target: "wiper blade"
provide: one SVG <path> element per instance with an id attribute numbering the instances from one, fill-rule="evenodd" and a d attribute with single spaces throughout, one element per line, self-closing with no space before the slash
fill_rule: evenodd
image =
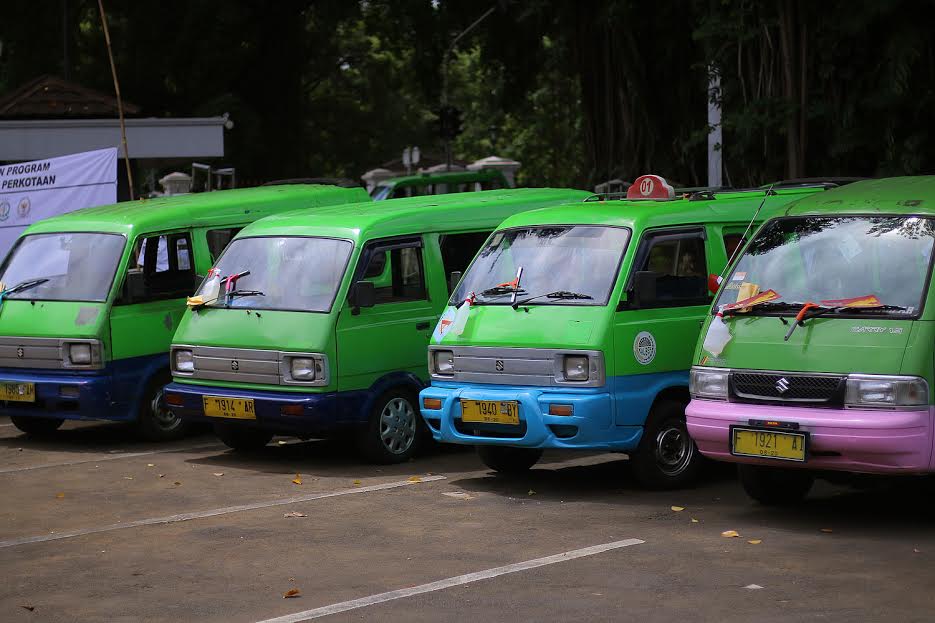
<path id="1" fill-rule="evenodd" d="M 562 290 L 534 296 L 527 298 L 522 301 L 518 301 L 513 304 L 513 308 L 515 309 L 536 299 L 545 298 L 567 300 L 582 299 L 593 299 L 593 296 L 586 294 Z"/>
<path id="2" fill-rule="evenodd" d="M 38 278 L 24 281 L 2 292 L 3 297 L 30 289 L 49 281 L 49 278 Z"/>
<path id="3" fill-rule="evenodd" d="M 845 310 L 849 313 L 880 312 L 895 311 L 908 311 L 907 307 L 896 305 L 876 305 L 874 306 L 846 306 L 837 309 L 841 310 Z"/>
<path id="4" fill-rule="evenodd" d="M 233 299 L 239 297 L 265 296 L 264 292 L 257 290 L 232 290 L 226 294 L 227 298 L 227 306 L 229 307 Z"/>
<path id="5" fill-rule="evenodd" d="M 511 286 L 498 285 L 487 289 L 479 293 L 482 296 L 500 296 L 517 292 L 522 293 L 526 291 L 523 288 L 515 289 Z"/>

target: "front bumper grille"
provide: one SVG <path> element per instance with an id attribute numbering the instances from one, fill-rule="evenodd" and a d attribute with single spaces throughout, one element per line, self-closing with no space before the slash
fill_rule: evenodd
<path id="1" fill-rule="evenodd" d="M 736 402 L 784 404 L 792 403 L 815 406 L 841 407 L 844 403 L 846 376 L 830 374 L 790 374 L 779 372 L 733 371 L 729 378 L 729 396 L 731 401 Z"/>

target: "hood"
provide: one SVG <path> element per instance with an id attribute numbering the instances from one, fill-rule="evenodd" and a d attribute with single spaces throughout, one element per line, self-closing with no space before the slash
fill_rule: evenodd
<path id="1" fill-rule="evenodd" d="M 100 338 L 108 316 L 106 303 L 59 301 L 35 301 L 8 299 L 0 303 L 0 335 L 4 336 L 84 338 Z"/>
<path id="2" fill-rule="evenodd" d="M 695 362 L 707 366 L 767 370 L 844 373 L 892 374 L 900 372 L 914 321 L 871 318 L 837 318 L 819 317 L 807 320 L 804 325 L 797 327 L 788 341 L 783 340 L 791 325 L 792 317 L 786 317 L 787 325 L 776 316 L 736 316 L 725 320 L 732 337 L 718 358 L 702 349 L 702 343 L 711 319 L 707 321 L 697 348 Z"/>
<path id="3" fill-rule="evenodd" d="M 276 350 L 286 350 L 298 352 L 328 352 L 333 343 L 333 319 L 330 314 L 305 312 L 210 308 L 204 308 L 198 311 L 186 310 L 173 339 L 173 344 Z"/>
<path id="4" fill-rule="evenodd" d="M 463 333 L 459 336 L 450 330 L 438 341 L 438 328 L 433 336 L 432 343 L 456 345 L 545 348 L 599 349 L 603 343 L 608 324 L 605 319 L 609 308 L 602 306 L 532 305 L 515 310 L 508 305 L 473 305 L 470 309 Z M 456 312 L 455 308 L 449 306 L 442 318 L 442 322 L 453 317 Z"/>

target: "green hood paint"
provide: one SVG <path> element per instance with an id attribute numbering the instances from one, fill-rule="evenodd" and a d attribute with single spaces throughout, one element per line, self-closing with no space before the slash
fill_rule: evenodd
<path id="1" fill-rule="evenodd" d="M 80 338 L 101 338 L 107 317 L 107 303 L 52 301 L 5 300 L 0 307 L 0 335 L 6 336 Z"/>
<path id="2" fill-rule="evenodd" d="M 330 314 L 287 311 L 256 311 L 240 309 L 205 308 L 198 311 L 185 314 L 176 332 L 173 343 L 190 345 L 258 349 L 279 348 L 271 345 L 289 345 L 288 350 L 299 352 L 325 352 L 324 348 L 333 348 L 333 318 Z"/>
<path id="3" fill-rule="evenodd" d="M 606 332 L 611 326 L 607 319 L 609 312 L 607 306 L 531 305 L 514 310 L 510 305 L 476 305 L 471 307 L 470 314 L 463 333 L 459 336 L 448 331 L 443 338 L 440 344 L 457 345 L 512 347 L 593 349 L 605 344 Z"/>

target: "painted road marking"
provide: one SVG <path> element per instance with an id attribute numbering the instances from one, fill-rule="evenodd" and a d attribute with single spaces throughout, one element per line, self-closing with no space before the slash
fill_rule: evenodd
<path id="1" fill-rule="evenodd" d="M 225 449 L 226 446 L 216 444 L 208 445 L 194 446 L 139 452 L 109 454 L 98 458 L 52 463 L 48 463 L 30 466 L 6 468 L 0 468 L 0 474 L 12 473 L 57 467 L 61 467 L 115 460 L 120 459 L 130 458 L 177 452 L 182 452 L 197 451 L 215 449 Z"/>
<path id="2" fill-rule="evenodd" d="M 258 623 L 296 623 L 378 604 L 390 601 L 445 589 L 509 574 L 598 554 L 612 550 L 644 543 L 638 539 L 626 539 L 618 541 L 587 547 L 545 557 L 453 577 L 422 585 L 381 593 L 358 599 L 347 601 L 266 620 Z"/>
<path id="3" fill-rule="evenodd" d="M 136 527 L 181 522 L 247 511 L 348 495 L 392 489 L 416 484 L 446 479 L 443 475 L 427 475 L 415 480 L 406 480 L 374 485 L 357 487 L 328 492 L 323 492 L 246 504 L 160 517 L 150 518 L 98 527 L 73 530 L 43 535 L 32 536 L 0 541 L 0 548 L 7 548 L 26 544 L 58 540 Z"/>

